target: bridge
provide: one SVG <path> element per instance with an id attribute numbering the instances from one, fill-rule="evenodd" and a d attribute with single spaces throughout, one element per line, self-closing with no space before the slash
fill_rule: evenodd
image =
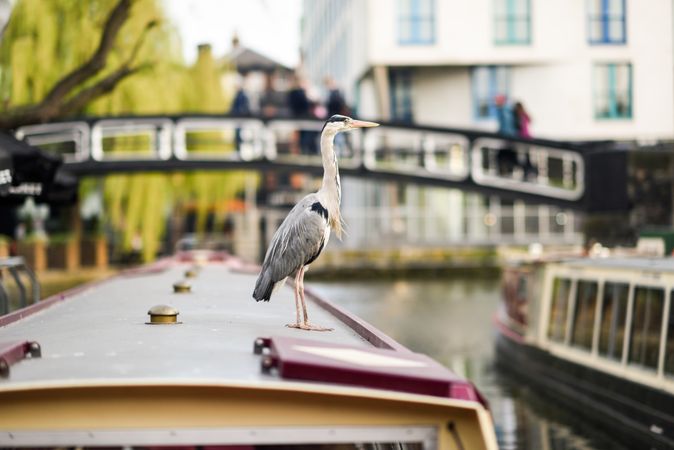
<path id="1" fill-rule="evenodd" d="M 601 146 L 538 139 L 524 140 L 481 131 L 383 122 L 380 127 L 353 131 L 336 140 L 341 173 L 345 176 L 413 183 L 423 186 L 439 186 L 532 203 L 546 204 L 579 211 L 618 211 L 628 209 L 626 153 Z M 15 131 L 16 138 L 64 157 L 60 173 L 76 177 L 125 172 L 240 169 L 262 171 L 301 171 L 320 174 L 322 170 L 317 138 L 324 122 L 316 120 L 224 116 L 220 115 L 192 116 L 144 116 L 85 119 L 24 126 Z"/>

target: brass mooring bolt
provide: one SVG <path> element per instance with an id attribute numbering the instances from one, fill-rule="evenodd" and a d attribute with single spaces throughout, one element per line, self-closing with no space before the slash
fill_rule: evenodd
<path id="1" fill-rule="evenodd" d="M 187 278 L 192 278 L 196 277 L 198 273 L 197 269 L 194 268 L 186 270 L 184 276 Z"/>
<path id="2" fill-rule="evenodd" d="M 189 293 L 191 290 L 191 285 L 188 281 L 184 280 L 182 280 L 173 284 L 174 292 L 177 293 Z"/>
<path id="3" fill-rule="evenodd" d="M 155 305 L 147 312 L 150 316 L 150 322 L 146 322 L 146 324 L 180 324 L 177 319 L 179 312 L 176 308 L 168 305 Z"/>

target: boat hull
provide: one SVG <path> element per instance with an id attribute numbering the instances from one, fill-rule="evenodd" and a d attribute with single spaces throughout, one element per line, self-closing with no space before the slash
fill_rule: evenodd
<path id="1" fill-rule="evenodd" d="M 571 414 L 582 416 L 583 420 L 594 424 L 597 429 L 611 436 L 619 436 L 621 442 L 628 448 L 643 448 L 646 443 L 652 448 L 663 449 L 674 449 L 674 398 L 668 393 L 636 383 L 566 360 L 527 343 L 515 333 L 502 324 L 498 324 L 496 360 L 499 367 L 520 378 L 526 379 L 528 384 L 549 401 L 568 409 Z"/>

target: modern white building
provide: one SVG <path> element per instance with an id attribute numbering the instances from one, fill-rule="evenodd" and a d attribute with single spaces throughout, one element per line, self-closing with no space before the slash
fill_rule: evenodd
<path id="1" fill-rule="evenodd" d="M 541 137 L 574 140 L 668 140 L 674 138 L 674 12 L 671 0 L 305 0 L 302 36 L 304 70 L 317 86 L 326 74 L 338 81 L 360 116 L 454 127 L 496 129 L 494 95 L 504 94 L 512 101 L 521 101 L 532 117 L 532 135 Z"/>
<path id="2" fill-rule="evenodd" d="M 459 128 L 497 130 L 495 96 L 504 94 L 511 104 L 522 102 L 532 119 L 531 130 L 533 137 L 575 141 L 610 140 L 646 142 L 674 140 L 674 1 L 668 0 L 305 0 L 302 34 L 303 71 L 318 86 L 327 74 L 337 80 L 359 117 Z M 345 181 L 344 210 L 352 225 L 351 239 L 358 246 L 381 240 L 388 231 L 392 242 L 438 242 L 524 242 L 533 240 L 579 242 L 577 216 L 567 211 L 453 191 L 443 192 L 409 186 L 377 186 L 356 180 Z"/>

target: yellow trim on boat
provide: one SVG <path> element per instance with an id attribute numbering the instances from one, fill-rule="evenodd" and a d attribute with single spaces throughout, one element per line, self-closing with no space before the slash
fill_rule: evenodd
<path id="1" fill-rule="evenodd" d="M 324 386 L 287 382 L 241 383 L 220 383 L 209 380 L 144 380 L 140 383 L 138 379 L 103 382 L 78 380 L 62 383 L 16 383 L 0 387 L 0 422 L 5 430 L 28 431 L 51 430 L 114 429 L 221 427 L 338 426 L 434 426 L 438 431 L 438 449 L 474 449 L 497 450 L 491 415 L 479 404 L 475 402 L 361 388 Z M 461 442 L 457 446 L 457 434 Z"/>

